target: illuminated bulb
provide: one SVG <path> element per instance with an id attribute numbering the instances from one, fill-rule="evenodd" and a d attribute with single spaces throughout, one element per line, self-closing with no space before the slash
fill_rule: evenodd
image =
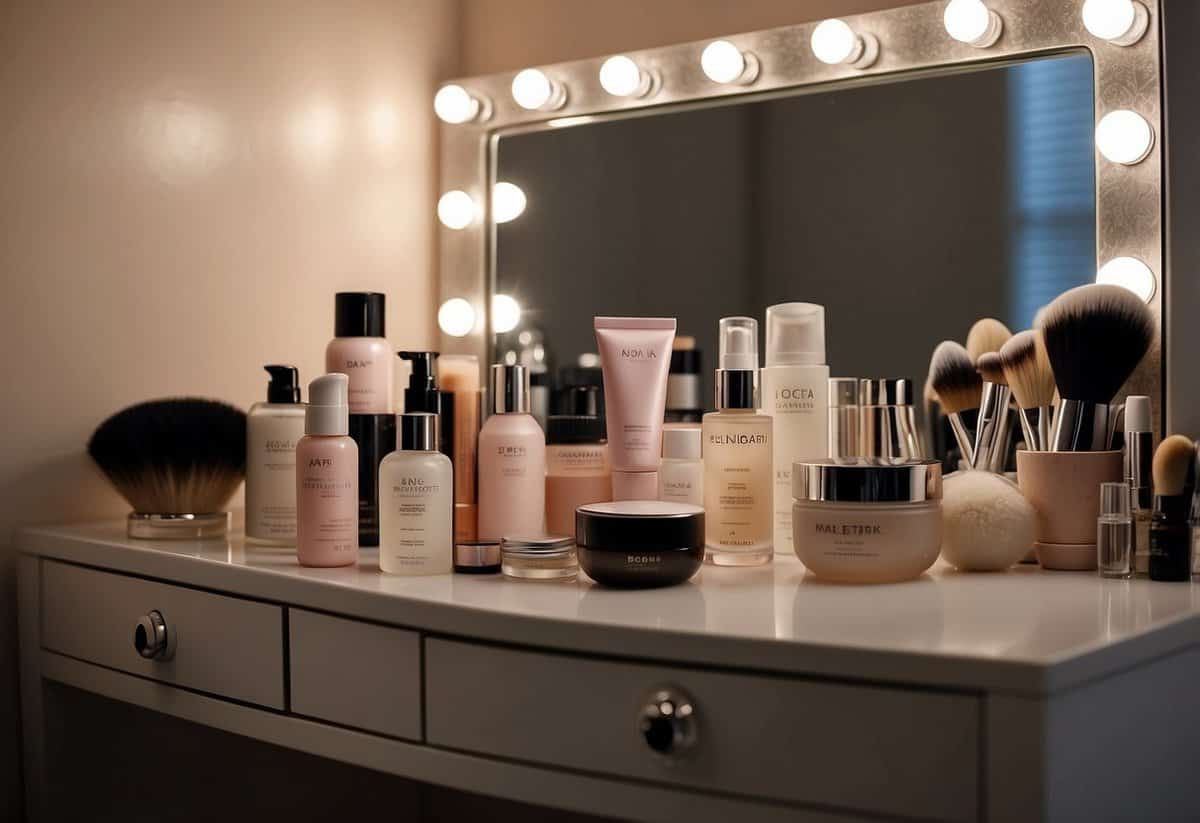
<path id="1" fill-rule="evenodd" d="M 495 294 L 492 300 L 492 328 L 495 333 L 500 334 L 509 332 L 516 328 L 521 318 L 521 308 L 517 301 L 509 295 L 501 294 Z"/>
<path id="2" fill-rule="evenodd" d="M 650 73 L 642 70 L 637 63 L 627 56 L 620 55 L 609 58 L 602 64 L 599 74 L 599 82 L 606 92 L 616 97 L 644 97 L 651 91 L 654 84 L 654 78 Z"/>
<path id="3" fill-rule="evenodd" d="M 870 34 L 861 35 L 856 33 L 841 19 L 829 19 L 821 22 L 814 30 L 811 39 L 811 48 L 818 60 L 830 65 L 847 64 L 857 68 L 864 68 L 872 64 L 878 56 L 878 41 Z"/>
<path id="4" fill-rule="evenodd" d="M 1127 110 L 1116 110 L 1104 116 L 1096 127 L 1095 142 L 1098 150 L 1109 161 L 1126 165 L 1133 165 L 1142 161 L 1150 152 L 1154 143 L 1154 132 L 1150 124 L 1141 116 L 1135 112 Z"/>
<path id="5" fill-rule="evenodd" d="M 743 52 L 732 42 L 725 40 L 717 40 L 707 45 L 701 54 L 701 69 L 711 81 L 721 84 L 728 84 L 732 83 L 747 84 L 756 79 L 759 68 L 758 60 L 751 52 Z"/>
<path id="6" fill-rule="evenodd" d="M 562 107 L 566 101 L 566 92 L 563 86 L 553 81 L 543 72 L 537 69 L 525 69 L 518 73 L 512 81 L 511 94 L 518 105 L 527 110 L 554 110 Z"/>
<path id="7" fill-rule="evenodd" d="M 1125 46 L 1132 45 L 1141 39 L 1148 27 L 1149 21 L 1149 13 L 1146 6 L 1136 0 L 1085 0 L 1082 10 L 1082 17 L 1085 28 L 1093 35 L 1116 45 Z"/>
<path id="8" fill-rule="evenodd" d="M 954 40 L 980 48 L 990 47 L 997 41 L 1003 29 L 1003 23 L 998 14 L 987 7 L 982 0 L 950 0 L 944 12 L 943 20 L 946 31 Z"/>
<path id="9" fill-rule="evenodd" d="M 490 115 L 490 106 L 487 100 L 475 97 L 460 85 L 450 84 L 440 88 L 434 97 L 434 110 L 439 119 L 450 124 L 460 124 L 475 120 L 486 120 Z"/>
<path id="10" fill-rule="evenodd" d="M 507 182 L 497 182 L 494 187 L 492 193 L 492 217 L 496 223 L 505 223 L 515 219 L 524 212 L 527 202 L 526 196 L 521 188 L 514 184 Z"/>
<path id="11" fill-rule="evenodd" d="M 475 310 L 471 303 L 463 298 L 450 298 L 440 306 L 438 313 L 438 326 L 446 334 L 453 337 L 463 337 L 471 333 L 475 326 Z"/>
<path id="12" fill-rule="evenodd" d="M 438 218 L 443 225 L 454 230 L 462 230 L 474 222 L 478 211 L 474 200 L 465 192 L 458 190 L 452 190 L 442 195 L 438 202 L 437 209 Z"/>
<path id="13" fill-rule="evenodd" d="M 1119 257 L 1111 260 L 1102 266 L 1095 277 L 1097 283 L 1121 286 L 1131 291 L 1144 301 L 1149 302 L 1156 290 L 1157 282 L 1153 271 L 1139 259 L 1131 257 Z"/>

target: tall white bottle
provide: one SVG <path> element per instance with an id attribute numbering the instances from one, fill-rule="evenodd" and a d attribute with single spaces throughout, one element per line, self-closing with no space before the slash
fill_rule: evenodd
<path id="1" fill-rule="evenodd" d="M 245 531 L 247 538 L 255 542 L 277 545 L 295 545 L 297 524 L 296 447 L 305 432 L 305 406 L 301 404 L 297 368 L 289 365 L 266 365 L 265 370 L 271 375 L 265 403 L 257 403 L 252 406 L 247 417 L 247 443 L 245 497 Z"/>
<path id="2" fill-rule="evenodd" d="M 791 469 L 795 460 L 826 458 L 828 453 L 828 390 L 829 368 L 825 361 L 825 323 L 823 306 L 809 303 L 792 302 L 769 306 L 766 311 L 766 352 L 761 384 L 762 412 L 773 418 L 774 510 L 774 548 L 776 553 L 793 554 Z"/>
<path id="3" fill-rule="evenodd" d="M 450 459 L 438 451 L 438 416 L 431 413 L 414 412 L 397 415 L 399 449 L 384 457 L 379 469 L 380 567 L 384 573 L 413 576 L 418 575 L 447 574 L 452 572 L 454 498 L 453 469 Z"/>

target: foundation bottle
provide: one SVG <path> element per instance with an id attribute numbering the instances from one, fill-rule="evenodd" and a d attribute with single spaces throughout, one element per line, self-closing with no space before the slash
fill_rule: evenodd
<path id="1" fill-rule="evenodd" d="M 305 407 L 300 401 L 298 370 L 291 365 L 266 365 L 265 369 L 270 375 L 266 402 L 253 404 L 247 416 L 247 448 L 245 494 L 245 531 L 247 539 L 260 543 L 278 545 L 294 545 L 296 538 L 296 447 L 305 430 Z"/>
<path id="2" fill-rule="evenodd" d="M 760 565 L 770 561 L 773 553 L 773 526 L 774 498 L 772 438 L 772 417 L 758 413 L 758 348 L 756 319 L 747 317 L 721 318 L 719 329 L 719 367 L 716 371 L 716 411 L 704 415 L 702 425 L 706 530 L 706 561 L 717 565 L 738 566 Z"/>
<path id="3" fill-rule="evenodd" d="M 519 365 L 492 365 L 491 370 L 491 414 L 479 433 L 478 534 L 480 540 L 502 540 L 506 537 L 544 534 L 546 454 L 545 435 L 530 412 L 530 384 L 527 368 Z"/>
<path id="4" fill-rule="evenodd" d="M 399 449 L 385 457 L 380 467 L 380 568 L 385 573 L 410 576 L 440 574 L 449 574 L 452 570 L 453 520 L 453 471 L 450 458 L 439 452 L 438 415 L 427 412 L 407 412 L 397 417 Z"/>
<path id="5" fill-rule="evenodd" d="M 348 435 L 348 376 L 336 372 L 311 381 L 305 419 L 305 436 L 300 439 L 296 452 L 297 552 L 300 565 L 324 567 L 352 565 L 358 560 L 358 490 L 359 458 L 357 445 Z"/>
<path id="6" fill-rule="evenodd" d="M 575 536 L 575 510 L 583 504 L 611 501 L 612 496 L 611 469 L 605 437 L 605 421 L 599 414 L 599 388 L 595 386 L 566 388 L 560 393 L 558 413 L 549 415 L 546 436 L 546 532 L 551 535 Z"/>

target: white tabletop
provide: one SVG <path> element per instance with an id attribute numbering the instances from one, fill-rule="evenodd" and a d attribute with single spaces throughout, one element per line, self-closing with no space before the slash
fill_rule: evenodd
<path id="1" fill-rule="evenodd" d="M 704 568 L 691 582 L 661 590 L 610 590 L 596 585 L 581 574 L 576 582 L 526 582 L 491 576 L 455 575 L 409 578 L 381 574 L 375 550 L 363 550 L 357 567 L 318 569 L 300 567 L 292 550 L 250 546 L 237 534 L 224 541 L 151 542 L 126 538 L 123 522 L 27 529 L 18 534 L 18 548 L 27 553 L 257 598 L 426 630 L 438 634 L 549 648 L 722 667 L 1016 693 L 1049 693 L 1076 685 L 1200 643 L 1200 585 L 1099 579 L 1095 573 L 1048 572 L 1024 565 L 1005 573 L 962 574 L 940 563 L 918 580 L 902 584 L 863 586 L 825 584 L 808 575 L 797 559 L 779 556 L 772 565 L 755 569 Z"/>

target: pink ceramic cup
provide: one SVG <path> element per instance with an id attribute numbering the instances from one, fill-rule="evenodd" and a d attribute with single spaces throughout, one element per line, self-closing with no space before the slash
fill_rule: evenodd
<path id="1" fill-rule="evenodd" d="M 1096 545 L 1096 524 L 1099 513 L 1099 486 L 1105 482 L 1120 482 L 1123 478 L 1122 451 L 1072 452 L 1035 452 L 1022 450 L 1017 453 L 1018 483 L 1022 493 L 1037 511 L 1035 553 L 1043 568 L 1057 570 L 1095 570 L 1097 566 Z"/>

